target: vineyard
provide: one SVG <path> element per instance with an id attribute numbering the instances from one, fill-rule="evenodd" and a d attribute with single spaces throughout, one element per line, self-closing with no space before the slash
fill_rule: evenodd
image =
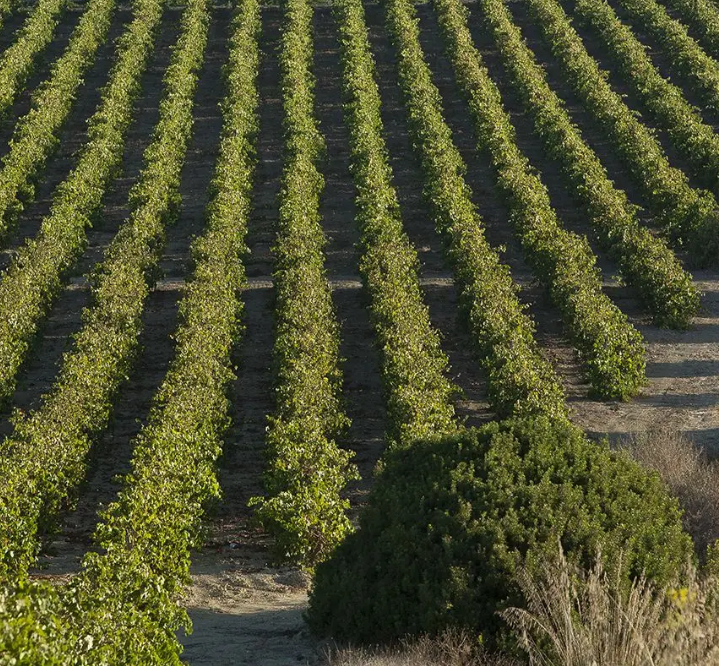
<path id="1" fill-rule="evenodd" d="M 462 625 L 477 631 L 491 648 L 509 644 L 496 610 L 523 603 L 514 570 L 542 560 L 558 539 L 571 562 L 589 563 L 597 552 L 665 586 L 691 557 L 719 575 L 719 545 L 701 542 L 682 519 L 682 506 L 657 476 L 614 449 L 634 433 L 678 430 L 712 459 L 719 458 L 719 8 L 714 0 L 276 0 L 188 0 L 180 6 L 160 0 L 0 0 L 0 664 L 319 664 L 322 637 L 370 644 Z"/>

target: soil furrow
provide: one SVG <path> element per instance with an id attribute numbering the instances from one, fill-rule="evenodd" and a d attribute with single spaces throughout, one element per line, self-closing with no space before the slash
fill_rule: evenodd
<path id="1" fill-rule="evenodd" d="M 418 252 L 422 266 L 420 278 L 446 278 L 442 281 L 423 282 L 423 289 L 431 320 L 442 336 L 442 348 L 449 358 L 451 367 L 451 378 L 459 387 L 463 393 L 456 406 L 458 416 L 466 420 L 468 425 L 478 425 L 491 417 L 486 398 L 486 386 L 483 373 L 472 354 L 471 340 L 459 319 L 457 292 L 454 286 L 449 265 L 443 253 L 442 240 L 437 233 L 422 194 L 423 176 L 419 162 L 413 151 L 408 132 L 406 116 L 398 81 L 394 51 L 385 28 L 383 6 L 369 3 L 365 8 L 370 40 L 376 61 L 376 74 L 382 100 L 382 117 L 385 130 L 385 137 L 406 232 Z M 482 187 L 474 193 L 476 201 L 484 200 L 480 211 L 483 216 L 503 216 L 502 208 L 494 201 L 488 204 Z"/>
<path id="2" fill-rule="evenodd" d="M 228 9 L 216 9 L 213 13 L 206 56 L 196 96 L 194 129 L 181 182 L 182 204 L 177 222 L 167 228 L 167 240 L 160 265 L 160 276 L 146 303 L 138 357 L 129 380 L 121 389 L 116 401 L 111 423 L 94 452 L 91 472 L 81 492 L 77 509 L 65 519 L 61 532 L 51 544 L 61 559 L 65 544 L 89 543 L 97 521 L 97 512 L 113 500 L 119 487 L 114 476 L 128 472 L 132 443 L 149 411 L 151 401 L 164 377 L 174 352 L 171 336 L 177 325 L 177 308 L 189 260 L 189 248 L 192 238 L 202 232 L 207 190 L 214 167 L 221 124 L 218 105 L 221 98 L 221 67 L 225 60 L 229 14 Z M 152 131 L 148 126 L 146 136 Z"/>
<path id="3" fill-rule="evenodd" d="M 4 17 L 0 31 L 0 55 L 15 41 L 15 32 L 22 27 L 29 13 L 28 9 L 21 7 L 17 7 Z"/>
<path id="4" fill-rule="evenodd" d="M 53 38 L 35 62 L 35 67 L 25 83 L 22 91 L 0 119 L 0 159 L 4 156 L 9 148 L 8 144 L 13 132 L 16 122 L 30 110 L 32 96 L 39 85 L 49 77 L 52 66 L 65 50 L 69 42 L 73 32 L 84 12 L 84 7 L 73 7 L 65 10 L 55 31 Z M 29 15 L 29 11 L 15 12 L 4 26 L 0 38 L 0 53 L 16 41 L 15 31 L 21 28 Z M 12 34 L 8 34 L 8 30 L 12 24 Z"/>
<path id="5" fill-rule="evenodd" d="M 352 486 L 366 491 L 371 485 L 374 467 L 384 448 L 386 417 L 381 380 L 380 360 L 369 315 L 369 297 L 363 289 L 352 289 L 346 282 L 348 274 L 353 280 L 361 280 L 358 267 L 361 250 L 354 198 L 356 194 L 350 170 L 349 133 L 344 122 L 342 80 L 337 27 L 330 8 L 322 7 L 315 10 L 315 41 L 316 113 L 326 144 L 326 159 L 320 168 L 326 180 L 320 207 L 323 228 L 328 241 L 325 249 L 327 277 L 330 281 L 342 279 L 338 288 L 333 288 L 333 298 L 336 314 L 341 323 L 341 352 L 344 377 L 343 392 L 347 413 L 352 421 L 346 445 L 357 453 L 354 462 L 358 465 L 362 481 Z M 353 503 L 359 498 L 353 492 Z"/>

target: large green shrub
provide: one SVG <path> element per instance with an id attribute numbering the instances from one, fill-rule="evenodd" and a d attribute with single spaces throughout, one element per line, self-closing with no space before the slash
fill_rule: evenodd
<path id="1" fill-rule="evenodd" d="M 431 441 L 418 442 L 408 449 L 390 451 L 361 520 L 361 529 L 346 539 L 331 559 L 317 568 L 307 619 L 315 632 L 354 642 L 388 641 L 410 633 L 437 633 L 448 626 L 466 627 L 492 640 L 502 628 L 496 610 L 524 603 L 514 577 L 521 562 L 531 566 L 556 548 L 558 537 L 570 561 L 591 566 L 599 547 L 610 565 L 622 548 L 627 577 L 645 570 L 649 577 L 663 583 L 679 570 L 692 551 L 691 539 L 682 532 L 678 503 L 669 497 L 658 476 L 645 472 L 627 457 L 611 452 L 606 445 L 590 442 L 582 432 L 564 420 L 553 422 L 543 417 L 491 423 L 479 429 Z"/>

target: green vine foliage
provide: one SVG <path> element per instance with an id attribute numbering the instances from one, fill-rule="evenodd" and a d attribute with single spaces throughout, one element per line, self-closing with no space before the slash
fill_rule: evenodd
<path id="1" fill-rule="evenodd" d="M 361 0 L 338 0 L 334 5 L 339 27 L 346 99 L 345 114 L 349 129 L 353 176 L 357 192 L 356 201 L 362 237 L 361 273 L 370 297 L 372 318 L 382 356 L 382 371 L 390 424 L 388 435 L 392 445 L 407 446 L 420 437 L 455 431 L 453 397 L 456 389 L 446 377 L 449 367 L 448 359 L 441 349 L 439 335 L 432 326 L 427 307 L 424 303 L 418 277 L 419 259 L 403 228 L 398 198 L 392 183 L 392 173 L 382 133 L 381 103 Z"/>
<path id="2" fill-rule="evenodd" d="M 644 572 L 649 579 L 662 583 L 681 570 L 692 551 L 692 542 L 681 526 L 681 511 L 656 474 L 646 472 L 626 456 L 611 452 L 606 443 L 590 442 L 581 430 L 563 420 L 555 421 L 543 417 L 493 423 L 449 437 L 432 439 L 386 454 L 384 470 L 373 487 L 366 510 L 360 515 L 360 527 L 316 571 L 307 619 L 315 633 L 354 643 L 381 643 L 416 634 L 438 634 L 448 627 L 458 627 L 481 635 L 487 645 L 502 643 L 506 632 L 496 611 L 525 603 L 514 576 L 521 565 L 536 566 L 555 550 L 559 539 L 569 560 L 590 567 L 599 548 L 611 567 L 621 551 L 625 581 Z"/>
<path id="3" fill-rule="evenodd" d="M 39 88 L 33 97 L 30 110 L 15 126 L 9 150 L 3 158 L 0 173 L 0 238 L 6 235 L 23 207 L 23 201 L 31 199 L 34 193 L 34 181 L 59 142 L 59 130 L 67 118 L 73 105 L 85 74 L 94 62 L 99 48 L 105 42 L 116 6 L 116 0 L 90 0 L 86 9 L 72 35 L 68 46 L 62 56 L 54 63 L 50 77 Z"/>
<path id="4" fill-rule="evenodd" d="M 684 243 L 693 262 L 703 265 L 714 263 L 719 255 L 719 207 L 713 195 L 709 191 L 692 189 L 684 173 L 670 165 L 659 142 L 628 108 L 620 96 L 612 90 L 604 73 L 589 55 L 562 8 L 555 0 L 524 0 L 552 53 L 557 60 L 565 79 L 574 90 L 587 111 L 611 142 L 617 155 L 624 161 L 643 195 L 649 209 L 671 238 Z"/>
<path id="5" fill-rule="evenodd" d="M 160 105 L 160 119 L 145 154 L 145 167 L 130 194 L 130 216 L 111 243 L 104 260 L 96 269 L 92 287 L 93 304 L 83 312 L 83 326 L 75 337 L 73 349 L 65 355 L 59 377 L 38 408 L 28 415 L 15 414 L 15 432 L 0 445 L 0 474 L 5 481 L 0 490 L 0 578 L 24 577 L 38 550 L 38 533 L 52 528 L 58 514 L 71 502 L 74 491 L 85 475 L 86 458 L 95 435 L 103 430 L 111 414 L 116 391 L 129 374 L 138 344 L 144 303 L 150 287 L 149 282 L 162 253 L 165 225 L 173 219 L 178 209 L 180 178 L 192 125 L 192 109 L 198 71 L 204 56 L 208 19 L 205 0 L 195 0 L 183 16 L 183 29 L 165 75 L 165 93 Z"/>
<path id="6" fill-rule="evenodd" d="M 710 56 L 716 60 L 719 59 L 719 8 L 709 0 L 667 0 L 666 5 L 673 9 L 682 22 L 691 29 L 696 40 Z M 681 23 L 676 26 L 672 24 L 672 31 L 677 33 L 676 39 L 680 43 L 684 42 L 685 37 L 679 34 L 682 29 Z M 692 64 L 691 71 L 700 72 L 697 62 L 692 63 L 689 59 L 687 64 Z M 677 54 L 681 59 L 681 53 L 675 53 L 674 66 L 678 65 L 676 58 Z M 659 21 L 658 29 L 664 21 Z"/>
<path id="7" fill-rule="evenodd" d="M 21 584 L 0 599 L 0 648 L 17 655 L 28 649 L 37 663 L 88 664 L 179 664 L 181 649 L 175 634 L 180 627 L 189 628 L 189 620 L 178 603 L 180 592 L 189 581 L 190 549 L 201 543 L 200 522 L 206 504 L 220 495 L 214 468 L 228 420 L 228 405 L 224 390 L 233 377 L 231 354 L 241 335 L 241 287 L 246 283 L 241 260 L 250 208 L 258 102 L 256 87 L 259 58 L 260 7 L 254 0 L 245 0 L 238 5 L 229 45 L 229 58 L 224 70 L 227 91 L 223 104 L 223 129 L 218 162 L 211 188 L 206 232 L 191 245 L 195 268 L 180 305 L 176 355 L 156 397 L 146 426 L 134 443 L 132 469 L 118 500 L 107 509 L 95 536 L 98 551 L 85 556 L 81 573 L 61 592 Z M 204 31 L 209 2 L 191 2 L 184 17 L 185 30 Z M 201 40 L 190 43 L 201 50 Z"/>
<path id="8" fill-rule="evenodd" d="M 533 323 L 520 303 L 508 267 L 502 264 L 496 251 L 489 246 L 483 232 L 483 224 L 472 202 L 470 189 L 463 177 L 466 167 L 452 139 L 451 131 L 443 119 L 439 93 L 432 82 L 431 73 L 423 58 L 417 37 L 417 30 L 407 3 L 388 3 L 388 25 L 399 55 L 397 63 L 413 144 L 424 170 L 424 193 L 438 230 L 446 239 L 447 253 L 454 270 L 454 277 L 460 293 L 460 304 L 472 335 L 477 356 L 487 373 L 489 402 L 498 416 L 544 414 L 562 418 L 567 415 L 567 408 L 561 384 L 551 365 L 542 356 L 535 341 Z"/>
<path id="9" fill-rule="evenodd" d="M 719 581 L 719 540 L 718 540 L 707 546 L 706 559 L 703 569 L 706 574 L 713 577 Z"/>
<path id="10" fill-rule="evenodd" d="M 667 133 L 674 145 L 684 157 L 697 181 L 715 193 L 719 194 L 719 137 L 711 126 L 704 122 L 700 111 L 687 101 L 682 90 L 665 79 L 653 64 L 644 46 L 634 35 L 630 29 L 621 22 L 612 8 L 602 0 L 577 0 L 575 7 L 575 14 L 579 20 L 588 25 L 606 47 L 613 62 L 652 116 Z M 633 16 L 639 17 L 641 12 L 634 12 L 634 4 L 630 1 L 625 4 Z M 719 84 L 719 64 L 715 63 L 717 71 L 717 80 Z M 656 5 L 658 12 L 665 13 Z M 702 50 L 695 44 L 695 48 Z"/>
<path id="11" fill-rule="evenodd" d="M 40 0 L 33 8 L 31 13 L 18 33 L 15 40 L 0 56 L 0 116 L 5 115 L 21 91 L 24 84 L 32 72 L 35 64 L 44 49 L 52 39 L 59 21 L 68 5 L 67 0 Z"/>
<path id="12" fill-rule="evenodd" d="M 509 80 L 534 122 L 534 129 L 548 155 L 559 166 L 576 198 L 583 206 L 602 243 L 619 263 L 627 282 L 636 286 L 657 325 L 678 328 L 687 327 L 698 310 L 700 299 L 691 277 L 683 268 L 666 243 L 639 225 L 635 209 L 629 202 L 625 193 L 615 187 L 594 151 L 585 143 L 560 99 L 548 85 L 544 71 L 522 39 L 519 29 L 512 21 L 510 12 L 501 0 L 483 0 L 477 4 L 492 33 Z"/>
<path id="13" fill-rule="evenodd" d="M 58 590 L 46 582 L 17 581 L 10 584 L 0 584 L 0 654 L 4 663 L 20 666 L 67 666 L 72 663 L 69 658 L 74 639 L 69 632 L 69 627 Z M 80 666 L 76 661 L 72 666 Z"/>
<path id="14" fill-rule="evenodd" d="M 309 569 L 325 558 L 352 529 L 346 513 L 350 503 L 340 494 L 348 482 L 358 478 L 356 467 L 350 462 L 352 454 L 335 443 L 349 425 L 340 400 L 342 376 L 339 365 L 339 330 L 324 269 L 324 237 L 320 223 L 319 198 L 325 182 L 317 167 L 325 145 L 314 118 L 312 8 L 308 0 L 287 0 L 280 58 L 284 107 L 285 149 L 275 267 L 276 313 L 274 357 L 276 371 L 275 386 L 276 408 L 268 420 L 265 484 L 268 497 L 252 497 L 249 505 L 257 507 L 255 517 L 275 538 L 274 552 L 278 560 L 293 561 Z"/>
<path id="15" fill-rule="evenodd" d="M 100 210 L 105 192 L 121 165 L 127 130 L 132 119 L 134 103 L 140 92 L 141 78 L 148 64 L 157 32 L 166 4 L 157 0 L 143 0 L 136 5 L 135 17 L 119 41 L 117 57 L 97 110 L 89 120 L 88 129 L 89 140 L 82 148 L 77 164 L 66 180 L 59 185 L 54 194 L 50 214 L 43 219 L 39 234 L 28 242 L 17 252 L 0 281 L 0 310 L 7 314 L 0 322 L 0 399 L 7 401 L 15 390 L 17 373 L 32 347 L 38 328 L 64 285 L 63 277 L 74 265 L 86 247 L 87 239 L 86 231 Z"/>
<path id="16" fill-rule="evenodd" d="M 719 111 L 719 63 L 709 55 L 689 33 L 686 27 L 679 21 L 673 19 L 663 6 L 652 0 L 619 0 L 618 5 L 627 12 L 633 21 L 647 31 L 667 53 L 670 70 L 684 79 L 706 104 L 715 110 Z M 704 46 L 715 59 L 719 51 L 717 44 L 711 42 L 719 33 L 716 28 L 719 13 L 716 7 L 709 9 L 703 0 L 692 3 L 691 15 L 702 19 L 706 24 L 690 19 L 692 29 L 705 36 Z M 687 6 L 676 0 L 668 3 L 680 9 Z M 689 12 L 685 11 L 682 15 L 682 21 Z"/>
<path id="17" fill-rule="evenodd" d="M 565 330 L 578 352 L 593 393 L 601 398 L 625 400 L 635 396 L 645 383 L 645 350 L 642 337 L 621 311 L 603 292 L 600 273 L 586 238 L 567 231 L 562 227 L 550 202 L 547 190 L 517 146 L 514 127 L 508 114 L 503 108 L 499 92 L 482 63 L 466 24 L 465 10 L 459 2 L 437 0 L 435 4 L 448 53 L 460 86 L 467 99 L 478 137 L 479 149 L 488 152 L 496 172 L 498 186 L 510 208 L 510 219 L 521 242 L 528 262 L 564 318 Z"/>

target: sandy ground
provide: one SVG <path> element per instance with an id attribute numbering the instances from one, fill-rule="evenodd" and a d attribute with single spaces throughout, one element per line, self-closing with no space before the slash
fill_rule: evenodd
<path id="1" fill-rule="evenodd" d="M 185 648 L 183 656 L 191 665 L 222 666 L 288 666 L 292 664 L 316 665 L 322 663 L 323 647 L 311 637 L 302 615 L 307 606 L 307 593 L 310 581 L 309 575 L 293 567 L 272 567 L 269 558 L 269 540 L 259 531 L 234 521 L 218 520 L 213 523 L 207 536 L 204 549 L 193 557 L 192 573 L 193 585 L 188 591 L 185 604 L 193 624 L 193 634 L 179 636 Z"/>
<path id="2" fill-rule="evenodd" d="M 183 656 L 190 664 L 220 666 L 240 665 L 287 666 L 291 664 L 318 664 L 320 651 L 305 625 L 302 614 L 306 607 L 308 578 L 299 571 L 286 568 L 271 568 L 259 557 L 248 559 L 244 557 L 237 559 L 212 553 L 199 555 L 194 565 L 193 584 L 187 599 L 187 607 L 194 626 L 193 634 L 181 638 L 186 650 Z"/>
<path id="3" fill-rule="evenodd" d="M 719 281 L 696 273 L 697 285 L 704 293 L 703 300 L 704 311 L 695 320 L 691 330 L 684 332 L 662 330 L 651 327 L 640 327 L 648 343 L 647 366 L 648 386 L 639 397 L 627 403 L 605 403 L 585 400 L 572 402 L 576 421 L 593 434 L 608 434 L 610 440 L 619 438 L 631 431 L 644 431 L 659 428 L 677 429 L 686 433 L 696 444 L 705 448 L 712 457 L 719 457 Z"/>

